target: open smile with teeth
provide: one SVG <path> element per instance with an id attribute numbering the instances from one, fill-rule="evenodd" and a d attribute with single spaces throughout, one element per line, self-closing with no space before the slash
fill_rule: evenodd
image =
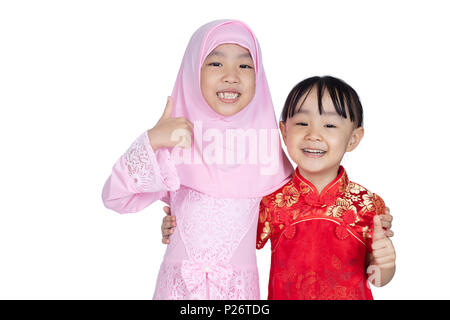
<path id="1" fill-rule="evenodd" d="M 327 152 L 322 150 L 316 149 L 311 149 L 305 148 L 301 150 L 304 151 L 302 152 L 309 156 L 321 156 L 325 154 Z"/>
<path id="2" fill-rule="evenodd" d="M 217 95 L 220 100 L 226 102 L 233 102 L 237 101 L 241 94 L 236 92 L 217 92 Z"/>

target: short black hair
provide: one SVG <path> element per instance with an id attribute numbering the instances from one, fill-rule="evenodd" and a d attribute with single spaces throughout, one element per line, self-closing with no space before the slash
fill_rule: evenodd
<path id="1" fill-rule="evenodd" d="M 312 88 L 317 87 L 319 113 L 322 114 L 323 110 L 322 100 L 325 90 L 327 90 L 332 100 L 336 111 L 341 117 L 346 118 L 348 113 L 351 121 L 356 123 L 357 127 L 361 127 L 363 123 L 363 109 L 358 95 L 354 89 L 342 80 L 331 76 L 315 76 L 306 79 L 297 84 L 288 95 L 281 116 L 281 121 L 284 122 L 295 115 L 300 110 L 296 110 L 296 106 L 302 97 L 309 94 Z"/>

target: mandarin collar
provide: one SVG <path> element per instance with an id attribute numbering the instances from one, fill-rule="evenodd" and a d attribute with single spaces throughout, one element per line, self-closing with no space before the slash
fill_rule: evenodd
<path id="1" fill-rule="evenodd" d="M 300 174 L 297 167 L 293 176 L 292 180 L 295 185 L 302 194 L 324 199 L 330 197 L 334 198 L 345 191 L 349 183 L 348 177 L 345 170 L 343 166 L 340 166 L 338 170 L 338 174 L 336 178 L 331 181 L 321 192 L 320 196 L 315 186 L 309 181 Z"/>

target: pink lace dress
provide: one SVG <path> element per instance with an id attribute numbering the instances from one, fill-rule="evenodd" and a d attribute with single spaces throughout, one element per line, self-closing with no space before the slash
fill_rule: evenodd
<path id="1" fill-rule="evenodd" d="M 106 207 L 120 213 L 128 213 L 140 211 L 157 200 L 162 200 L 171 206 L 172 215 L 177 216 L 177 226 L 166 251 L 159 273 L 153 299 L 259 299 L 259 283 L 256 259 L 256 232 L 260 198 L 235 199 L 215 198 L 186 187 L 180 184 L 174 164 L 167 149 L 160 149 L 154 152 L 150 145 L 147 132 L 144 132 L 115 164 L 111 175 L 106 182 L 101 195 Z"/>

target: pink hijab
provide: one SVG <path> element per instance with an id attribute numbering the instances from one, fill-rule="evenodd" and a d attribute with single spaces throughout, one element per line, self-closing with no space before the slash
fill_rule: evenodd
<path id="1" fill-rule="evenodd" d="M 217 20 L 204 25 L 193 34 L 187 47 L 172 94 L 174 104 L 172 117 L 184 117 L 194 123 L 194 142 L 191 149 L 172 148 L 172 156 L 177 159 L 177 170 L 181 184 L 214 197 L 225 198 L 238 198 L 261 197 L 274 191 L 288 181 L 293 170 L 281 147 L 278 128 L 270 93 L 261 59 L 261 52 L 257 41 L 252 31 L 244 23 L 234 20 Z M 256 76 L 256 88 L 254 98 L 244 109 L 231 116 L 224 116 L 217 113 L 209 106 L 203 97 L 200 86 L 200 72 L 204 59 L 220 44 L 236 44 L 249 50 L 254 63 Z M 257 136 L 257 142 L 249 143 L 250 138 L 245 138 L 245 143 L 238 143 L 239 139 L 235 139 L 233 144 L 227 143 L 227 136 L 229 132 L 240 133 L 245 132 L 253 137 Z M 213 160 L 204 160 L 206 152 L 213 155 Z"/>

